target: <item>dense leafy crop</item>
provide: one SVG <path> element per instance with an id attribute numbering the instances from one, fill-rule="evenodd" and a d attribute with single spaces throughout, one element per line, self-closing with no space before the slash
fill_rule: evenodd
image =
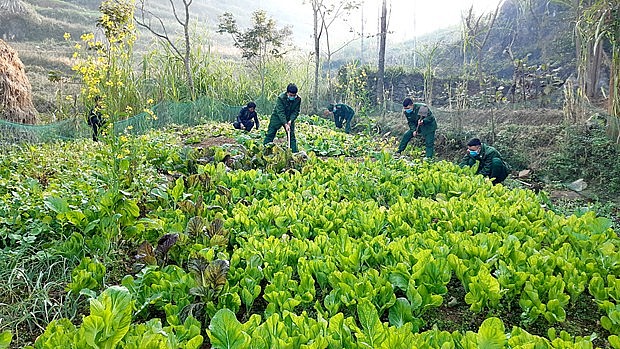
<path id="1" fill-rule="evenodd" d="M 196 139 L 215 134 L 237 138 L 241 145 L 186 149 L 178 138 L 156 134 L 117 140 L 116 150 L 88 148 L 91 153 L 67 165 L 70 175 L 57 173 L 43 186 L 40 178 L 16 176 L 32 170 L 4 162 L 3 182 L 12 184 L 1 191 L 0 209 L 8 213 L 0 223 L 4 246 L 40 242 L 47 253 L 76 258 L 69 288 L 72 293 L 90 297 L 90 311 L 77 327 L 65 318 L 50 323 L 33 348 L 50 348 L 61 342 L 67 347 L 78 348 L 85 344 L 111 348 L 177 347 L 196 348 L 208 340 L 213 348 L 299 348 L 526 347 L 591 348 L 593 339 L 550 331 L 548 338 L 532 335 L 517 327 L 507 330 L 502 319 L 489 315 L 476 332 L 427 328 L 428 315 L 449 302 L 446 298 L 455 284 L 464 290 L 464 297 L 453 301 L 467 304 L 471 313 L 492 313 L 506 306 L 516 306 L 525 324 L 543 320 L 550 325 L 565 322 L 567 309 L 581 297 L 593 298 L 598 305 L 609 344 L 616 345 L 620 331 L 619 240 L 609 221 L 592 213 L 566 217 L 544 209 L 535 193 L 520 189 L 508 190 L 451 163 L 398 159 L 361 136 L 316 132 L 316 125 L 299 125 L 300 142 L 310 154 L 299 158 L 278 146 L 263 148 L 257 138 L 212 125 L 180 132 L 183 139 Z M 137 252 L 130 254 L 139 269 L 113 278 L 108 272 L 123 262 L 119 255 L 123 248 Z M 36 226 L 52 235 L 31 235 Z M 16 198 L 30 210 L 17 210 Z M 68 152 L 81 144 L 61 145 Z M 29 153 L 16 151 L 15 158 Z"/>

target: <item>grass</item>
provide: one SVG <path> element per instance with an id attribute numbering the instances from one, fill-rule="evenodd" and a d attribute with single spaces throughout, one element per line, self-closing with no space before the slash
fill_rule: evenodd
<path id="1" fill-rule="evenodd" d="M 0 331 L 10 330 L 14 333 L 13 345 L 21 347 L 33 342 L 37 335 L 43 332 L 48 323 L 55 319 L 63 317 L 74 319 L 80 312 L 81 304 L 65 292 L 65 285 L 69 280 L 74 264 L 69 260 L 60 256 L 54 256 L 31 247 L 25 247 L 10 251 L 4 251 L 0 256 L 0 277 L 3 281 L 0 285 Z"/>

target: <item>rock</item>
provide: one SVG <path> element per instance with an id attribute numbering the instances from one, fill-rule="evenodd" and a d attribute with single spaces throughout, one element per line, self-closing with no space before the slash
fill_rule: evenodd
<path id="1" fill-rule="evenodd" d="M 518 178 L 524 178 L 528 177 L 531 171 L 528 169 L 523 170 L 519 171 L 518 176 Z"/>
<path id="2" fill-rule="evenodd" d="M 587 188 L 587 184 L 583 179 L 579 179 L 573 182 L 568 185 L 568 188 L 574 191 L 578 192 L 582 191 Z"/>

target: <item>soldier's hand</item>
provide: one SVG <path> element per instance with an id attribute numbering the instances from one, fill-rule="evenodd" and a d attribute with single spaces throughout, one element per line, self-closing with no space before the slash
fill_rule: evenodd
<path id="1" fill-rule="evenodd" d="M 414 137 L 416 137 L 418 133 L 417 131 L 414 131 L 413 134 Z"/>
<path id="2" fill-rule="evenodd" d="M 421 118 L 418 122 L 418 125 L 422 125 L 423 124 L 423 120 Z"/>

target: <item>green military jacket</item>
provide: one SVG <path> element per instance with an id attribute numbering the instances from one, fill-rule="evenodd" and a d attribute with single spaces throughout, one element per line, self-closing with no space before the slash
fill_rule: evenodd
<path id="1" fill-rule="evenodd" d="M 355 113 L 355 112 L 351 107 L 345 104 L 335 104 L 335 108 L 334 115 L 341 118 L 349 119 L 353 117 Z"/>
<path id="2" fill-rule="evenodd" d="M 300 112 L 301 97 L 297 96 L 294 100 L 289 100 L 287 93 L 282 93 L 277 97 L 276 104 L 273 111 L 272 115 L 278 118 L 283 125 L 289 121 L 293 122 L 298 116 Z"/>
<path id="3" fill-rule="evenodd" d="M 435 119 L 430 108 L 428 110 L 428 115 L 423 118 L 423 124 L 418 128 L 418 121 L 420 117 L 418 113 L 421 106 L 427 105 L 423 103 L 414 103 L 413 112 L 409 113 L 403 112 L 407 120 L 409 128 L 414 131 L 417 129 L 419 133 L 423 135 L 427 135 L 435 132 L 437 128 L 437 124 Z"/>
<path id="4" fill-rule="evenodd" d="M 479 161 L 480 163 L 476 172 L 476 174 L 481 174 L 485 176 L 490 176 L 492 167 L 493 159 L 498 157 L 501 161 L 501 156 L 499 152 L 494 148 L 482 142 L 479 154 L 474 157 L 468 154 L 463 157 L 460 164 L 461 167 L 466 166 L 473 166 Z"/>

